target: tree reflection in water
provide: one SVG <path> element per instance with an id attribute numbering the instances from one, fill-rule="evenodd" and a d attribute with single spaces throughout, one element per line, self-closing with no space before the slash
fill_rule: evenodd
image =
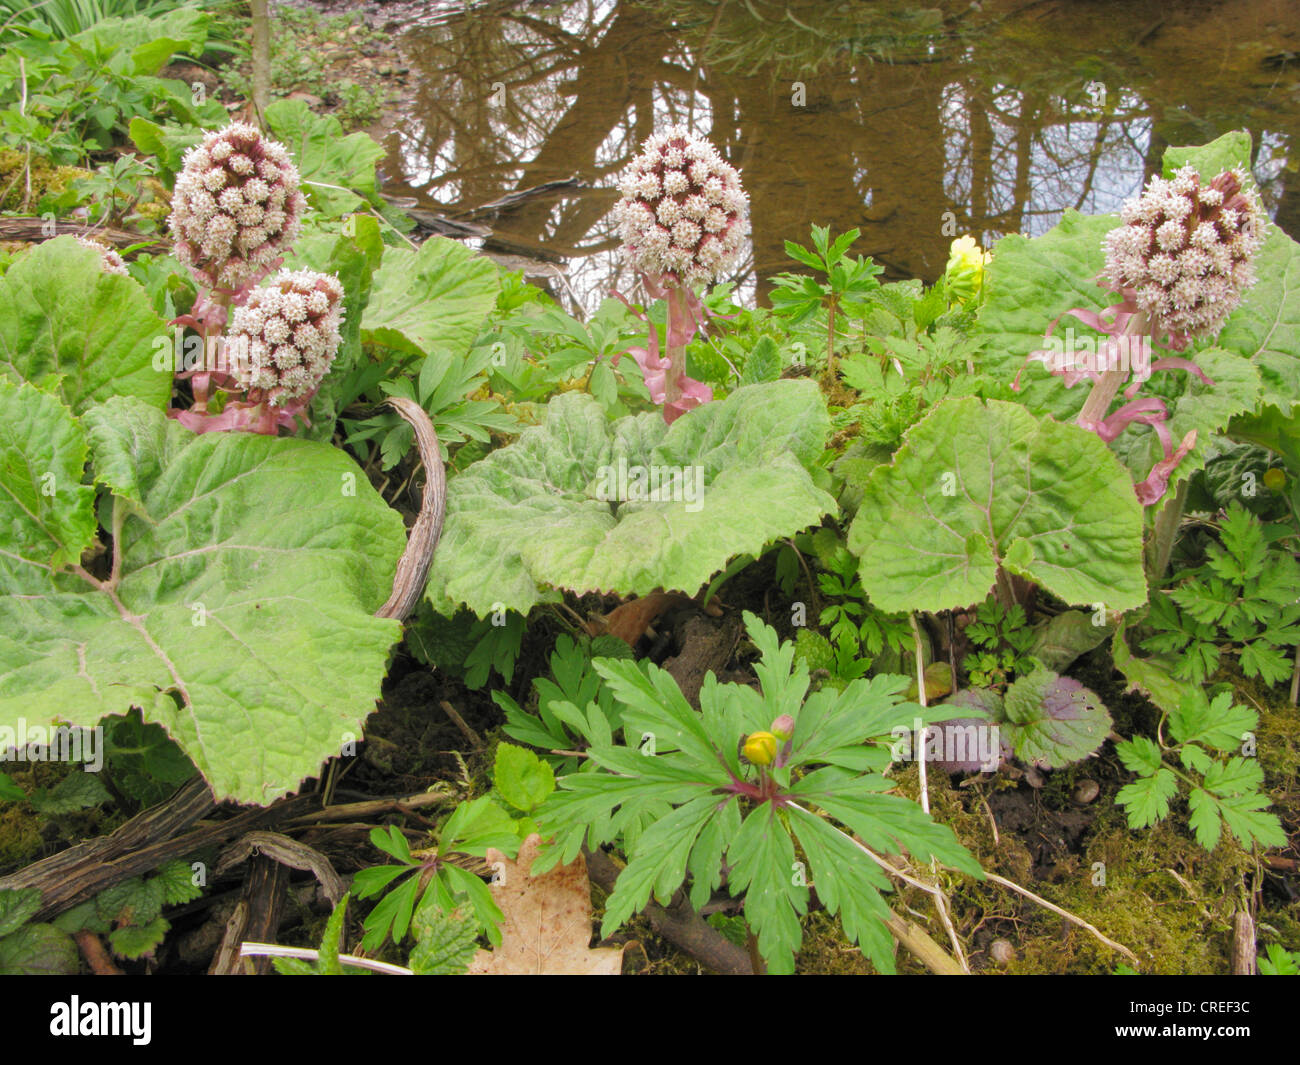
<path id="1" fill-rule="evenodd" d="M 1300 237 L 1300 30 L 1290 0 L 1229 0 L 1217 5 L 1119 1 L 1078 4 L 1049 0 L 935 0 L 927 11 L 909 3 L 812 0 L 582 0 L 555 7 L 495 1 L 466 12 L 417 16 L 403 43 L 421 82 L 414 108 L 388 139 L 388 188 L 456 218 L 510 191 L 576 176 L 589 186 L 475 218 L 496 230 L 486 247 L 566 263 L 573 297 L 591 308 L 611 286 L 627 286 L 609 218 L 615 178 L 656 124 L 688 120 L 742 170 L 752 199 L 753 249 L 734 279 L 762 298 L 767 276 L 789 267 L 783 240 L 804 239 L 810 222 L 864 230 L 855 252 L 873 255 L 891 277 L 938 277 L 952 236 L 970 232 L 988 241 L 1008 232 L 1041 233 L 1067 209 L 1112 211 L 1152 173 L 1168 143 L 1202 143 L 1232 128 L 1248 128 L 1256 146 L 1255 170 L 1270 212 L 1289 233 Z"/>

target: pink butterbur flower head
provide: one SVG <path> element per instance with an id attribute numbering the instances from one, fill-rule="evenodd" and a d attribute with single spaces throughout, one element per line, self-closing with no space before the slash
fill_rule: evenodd
<path id="1" fill-rule="evenodd" d="M 633 267 L 663 288 L 710 284 L 736 264 L 749 233 L 748 204 L 737 170 L 725 161 L 709 141 L 693 136 L 685 127 L 674 126 L 645 140 L 642 151 L 626 169 L 619 184 L 622 196 L 613 210 L 619 233 Z"/>
<path id="2" fill-rule="evenodd" d="M 314 395 L 330 366 L 340 343 L 343 289 L 337 277 L 308 270 L 281 270 L 268 284 L 250 291 L 244 303 L 233 310 L 228 340 L 231 351 L 231 377 L 251 399 L 282 408 L 300 408 Z"/>
<path id="3" fill-rule="evenodd" d="M 1153 176 L 1142 194 L 1123 205 L 1122 224 L 1107 235 L 1105 276 L 1112 288 L 1124 292 L 1148 317 L 1155 336 L 1168 335 L 1171 347 L 1183 348 L 1191 338 L 1215 334 L 1255 280 L 1252 260 L 1262 244 L 1266 218 L 1256 191 L 1246 186 L 1244 175 L 1238 170 L 1225 171 L 1203 186 L 1193 166 L 1178 169 L 1171 180 Z"/>
<path id="4" fill-rule="evenodd" d="M 237 122 L 211 134 L 185 154 L 183 168 L 176 182 L 169 224 L 175 239 L 175 252 L 208 287 L 233 291 L 254 282 L 277 265 L 298 234 L 307 203 L 299 188 L 299 175 L 284 146 L 264 136 L 255 126 Z"/>

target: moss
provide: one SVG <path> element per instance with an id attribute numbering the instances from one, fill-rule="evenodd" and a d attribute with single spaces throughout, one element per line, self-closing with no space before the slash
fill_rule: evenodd
<path id="1" fill-rule="evenodd" d="M 25 153 L 10 149 L 0 149 L 0 197 L 0 210 L 14 211 L 23 210 L 34 210 L 44 196 L 62 192 L 76 179 L 90 176 L 90 171 L 76 167 L 51 165 L 48 160 L 33 157 L 31 161 L 31 196 L 27 200 L 26 181 L 23 172 L 27 157 Z"/>

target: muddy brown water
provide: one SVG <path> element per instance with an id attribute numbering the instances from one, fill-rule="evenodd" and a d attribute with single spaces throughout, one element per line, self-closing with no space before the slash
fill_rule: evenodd
<path id="1" fill-rule="evenodd" d="M 1248 128 L 1255 142 L 1254 168 L 1271 214 L 1292 236 L 1300 235 L 1300 5 L 1293 0 L 1231 0 L 1176 3 L 1147 0 L 966 0 L 928 4 L 826 0 L 585 0 L 551 5 L 501 0 L 482 4 L 372 3 L 366 15 L 396 36 L 416 89 L 387 135 L 386 190 L 452 216 L 473 217 L 494 227 L 502 249 L 563 261 L 576 297 L 590 308 L 611 285 L 626 286 L 608 213 L 617 175 L 656 125 L 681 120 L 710 137 L 741 171 L 751 202 L 754 249 L 735 279 L 764 293 L 766 276 L 793 267 L 782 247 L 787 238 L 805 242 L 811 222 L 864 231 L 855 250 L 874 257 L 892 277 L 938 277 L 953 235 L 972 233 L 987 243 L 1008 232 L 1042 233 L 1071 206 L 1088 213 L 1114 210 L 1155 171 L 1168 144 L 1201 143 L 1234 128 Z M 483 217 L 472 210 L 511 192 L 572 177 L 588 187 Z"/>

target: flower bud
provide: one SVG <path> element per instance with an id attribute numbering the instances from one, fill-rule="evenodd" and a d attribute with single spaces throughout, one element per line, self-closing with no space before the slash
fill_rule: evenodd
<path id="1" fill-rule="evenodd" d="M 1264 486 L 1273 492 L 1278 493 L 1282 492 L 1285 487 L 1287 478 L 1285 473 L 1281 468 L 1274 467 L 1267 470 L 1263 475 L 1262 479 Z"/>
<path id="2" fill-rule="evenodd" d="M 793 717 L 787 714 L 783 714 L 773 721 L 770 727 L 771 732 L 782 742 L 787 741 L 792 738 L 795 727 L 795 722 Z"/>
<path id="3" fill-rule="evenodd" d="M 778 747 L 778 739 L 771 732 L 759 731 L 751 734 L 745 739 L 741 752 L 744 758 L 752 764 L 763 766 L 771 765 L 775 759 Z"/>

